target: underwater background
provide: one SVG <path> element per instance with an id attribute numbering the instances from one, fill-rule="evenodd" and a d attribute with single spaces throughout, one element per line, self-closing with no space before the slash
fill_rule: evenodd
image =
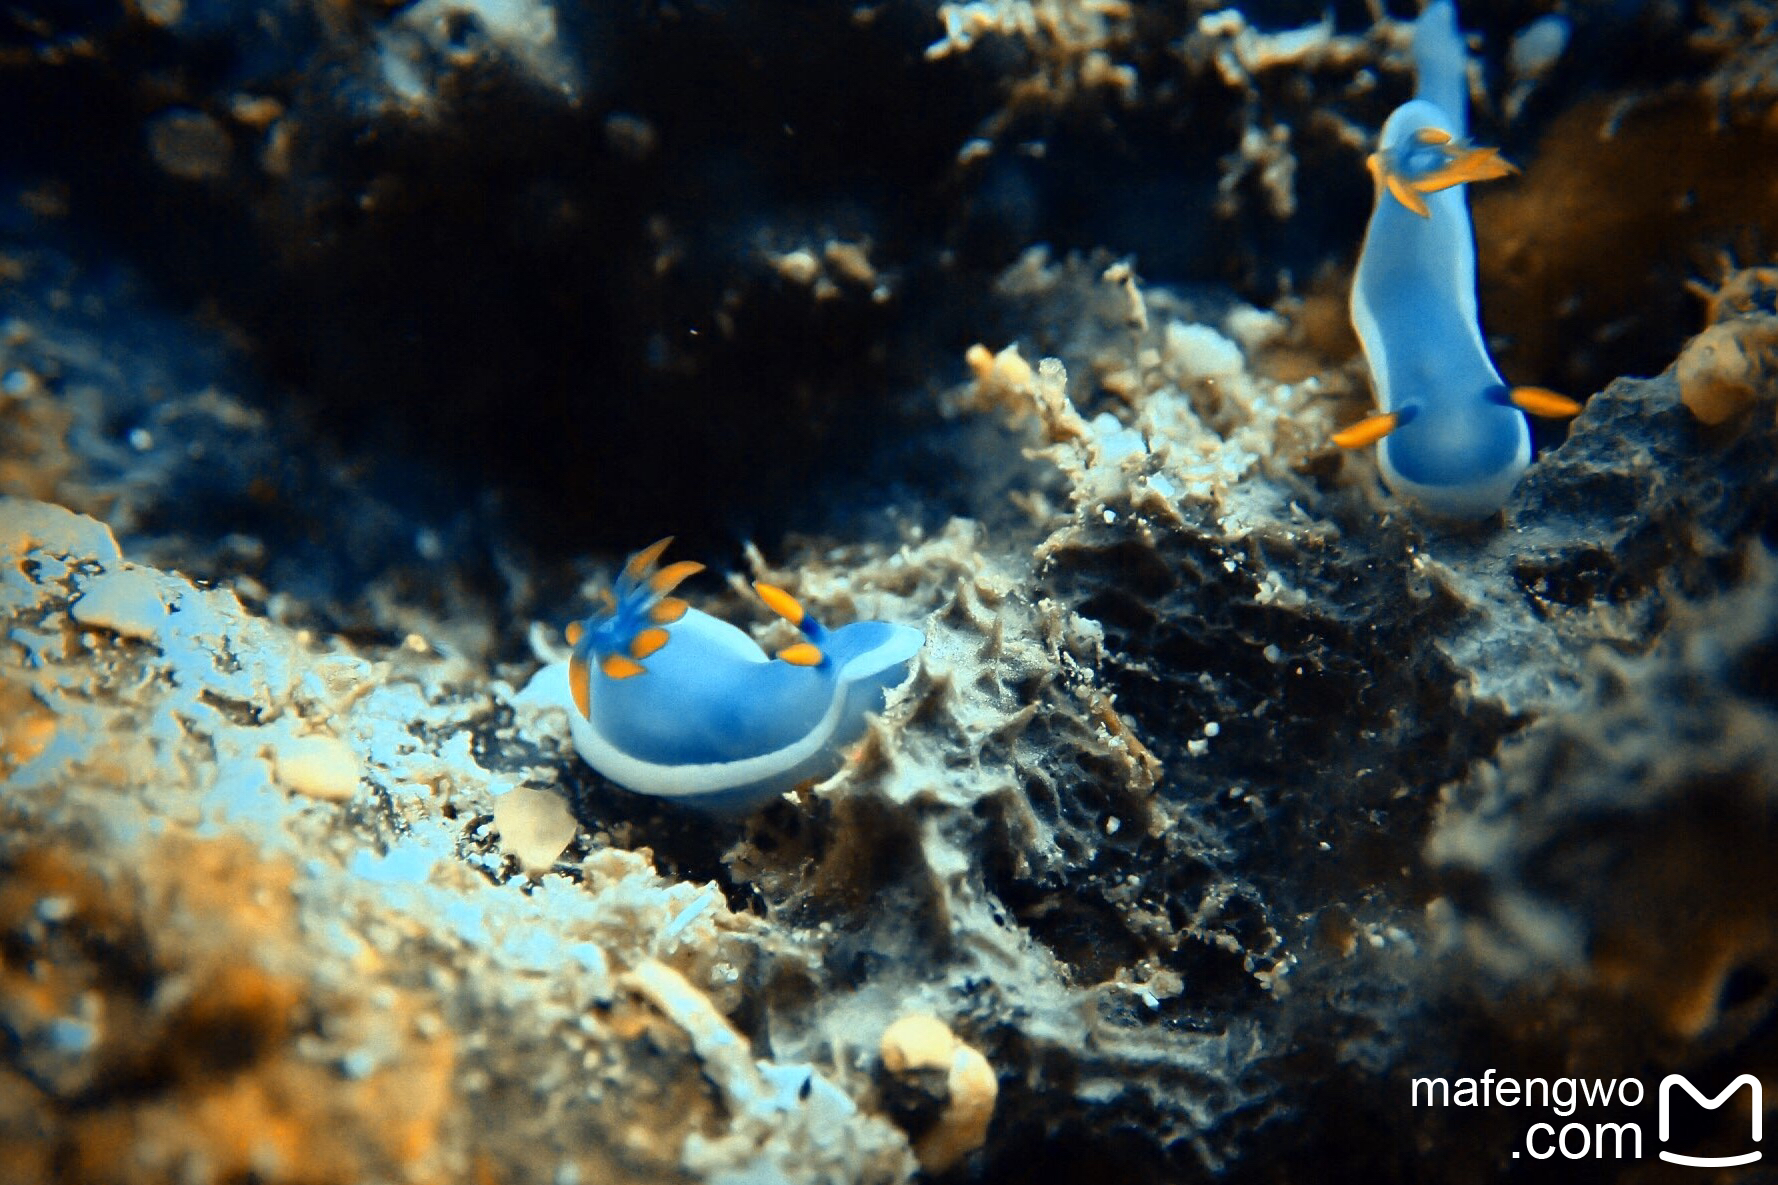
<path id="1" fill-rule="evenodd" d="M 1519 172 L 1463 188 L 1474 223 L 1480 336 L 1505 382 L 1580 400 L 1577 417 L 1532 419 L 1536 458 L 1491 517 L 1446 520 L 1384 487 L 1374 450 L 1332 443 L 1376 408 L 1347 299 L 1374 204 L 1397 200 L 1368 162 L 1385 119 L 1415 93 L 1415 0 L 997 0 L 856 4 L 545 0 L 15 0 L 0 9 L 0 1157 L 0 1185 L 397 1183 L 1375 1182 L 1773 1180 L 1760 1129 L 1778 1077 L 1778 5 L 1750 0 L 1464 0 L 1470 135 Z M 813 775 L 758 803 L 713 810 L 623 788 L 589 766 L 571 736 L 564 626 L 598 617 L 629 556 L 661 537 L 706 566 L 675 595 L 780 651 L 800 641 L 747 587 L 763 581 L 830 626 L 890 621 L 924 635 L 906 676 Z M 661 718 L 745 746 L 738 724 L 668 700 Z"/>

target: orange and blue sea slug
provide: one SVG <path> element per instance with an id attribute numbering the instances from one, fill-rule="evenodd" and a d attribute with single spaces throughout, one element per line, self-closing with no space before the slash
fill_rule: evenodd
<path id="1" fill-rule="evenodd" d="M 1435 0 L 1415 22 L 1413 46 L 1417 77 L 1416 96 L 1389 115 L 1368 165 L 1375 183 L 1375 198 L 1351 292 L 1350 310 L 1369 368 L 1380 411 L 1334 436 L 1335 444 L 1354 449 L 1380 441 L 1379 466 L 1390 490 L 1434 514 L 1463 518 L 1482 518 L 1500 510 L 1532 457 L 1526 413 L 1564 418 L 1579 413 L 1579 403 L 1541 388 L 1507 386 L 1494 366 L 1482 337 L 1477 304 L 1475 244 L 1463 185 L 1516 172 L 1494 149 L 1471 146 L 1466 140 L 1465 53 L 1451 0 Z"/>
<path id="2" fill-rule="evenodd" d="M 838 748 L 862 734 L 866 713 L 881 710 L 888 690 L 903 681 L 925 636 L 910 626 L 878 621 L 856 622 L 830 630 L 823 627 L 788 592 L 765 583 L 753 586 L 766 604 L 801 630 L 802 639 L 771 657 L 738 627 L 694 609 L 673 593 L 681 582 L 704 568 L 689 560 L 656 567 L 670 540 L 663 540 L 629 558 L 605 609 L 568 627 L 570 723 L 575 747 L 596 771 L 628 790 L 703 806 L 744 808 L 838 767 Z"/>

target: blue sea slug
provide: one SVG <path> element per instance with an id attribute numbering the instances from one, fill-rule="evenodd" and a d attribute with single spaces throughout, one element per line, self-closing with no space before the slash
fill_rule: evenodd
<path id="1" fill-rule="evenodd" d="M 573 651 L 568 671 L 573 743 L 595 770 L 629 790 L 704 806 L 744 808 L 835 767 L 837 749 L 863 732 L 865 713 L 882 709 L 886 690 L 901 682 L 925 638 L 919 629 L 869 620 L 825 630 L 788 592 L 760 582 L 753 586 L 770 608 L 800 628 L 804 639 L 770 658 L 743 630 L 690 607 L 672 591 L 704 566 L 686 561 L 656 567 L 670 540 L 662 540 L 629 558 L 605 610 L 567 628 Z"/>
<path id="2" fill-rule="evenodd" d="M 1476 255 L 1463 184 L 1501 177 L 1516 171 L 1493 150 L 1466 143 L 1465 53 L 1450 0 L 1435 0 L 1416 21 L 1413 40 L 1418 85 L 1415 97 L 1390 114 L 1367 164 L 1375 182 L 1375 199 L 1352 289 L 1351 316 L 1368 363 L 1380 411 L 1333 437 L 1339 446 L 1356 449 L 1380 440 L 1379 463 L 1387 485 L 1397 494 L 1436 514 L 1465 518 L 1485 517 L 1500 509 L 1531 459 L 1531 442 L 1524 412 L 1545 416 L 1574 416 L 1580 404 L 1542 388 L 1508 388 L 1490 358 L 1480 330 L 1476 294 Z"/>

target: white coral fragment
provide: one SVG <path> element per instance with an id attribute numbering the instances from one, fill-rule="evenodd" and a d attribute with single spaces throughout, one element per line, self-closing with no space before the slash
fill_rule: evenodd
<path id="1" fill-rule="evenodd" d="M 520 785 L 495 798 L 494 825 L 499 832 L 502 849 L 514 857 L 527 875 L 535 877 L 549 871 L 575 837 L 579 825 L 559 794 Z"/>

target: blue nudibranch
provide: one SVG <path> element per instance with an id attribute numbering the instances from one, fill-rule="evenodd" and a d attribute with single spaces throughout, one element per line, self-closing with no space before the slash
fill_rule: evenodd
<path id="1" fill-rule="evenodd" d="M 862 733 L 865 713 L 882 709 L 886 691 L 901 682 L 924 639 L 919 629 L 870 620 L 826 630 L 786 591 L 760 582 L 754 586 L 766 605 L 801 629 L 803 640 L 770 658 L 744 631 L 690 607 L 672 591 L 704 566 L 688 560 L 657 567 L 670 538 L 634 554 L 627 563 L 605 610 L 568 627 L 570 718 L 575 747 L 594 769 L 628 790 L 709 806 L 746 807 L 836 767 L 836 749 Z"/>
<path id="2" fill-rule="evenodd" d="M 1417 77 L 1416 96 L 1389 115 L 1368 166 L 1375 182 L 1375 199 L 1352 289 L 1351 315 L 1368 363 L 1380 411 L 1332 438 L 1342 447 L 1357 448 L 1380 440 L 1379 464 L 1392 491 L 1436 514 L 1467 518 L 1484 517 L 1500 509 L 1531 459 L 1531 442 L 1524 412 L 1545 416 L 1574 416 L 1580 404 L 1542 388 L 1508 388 L 1487 353 L 1478 320 L 1475 247 L 1463 184 L 1506 176 L 1516 170 L 1493 150 L 1466 144 L 1465 52 L 1451 0 L 1435 0 L 1416 20 L 1413 43 Z"/>

